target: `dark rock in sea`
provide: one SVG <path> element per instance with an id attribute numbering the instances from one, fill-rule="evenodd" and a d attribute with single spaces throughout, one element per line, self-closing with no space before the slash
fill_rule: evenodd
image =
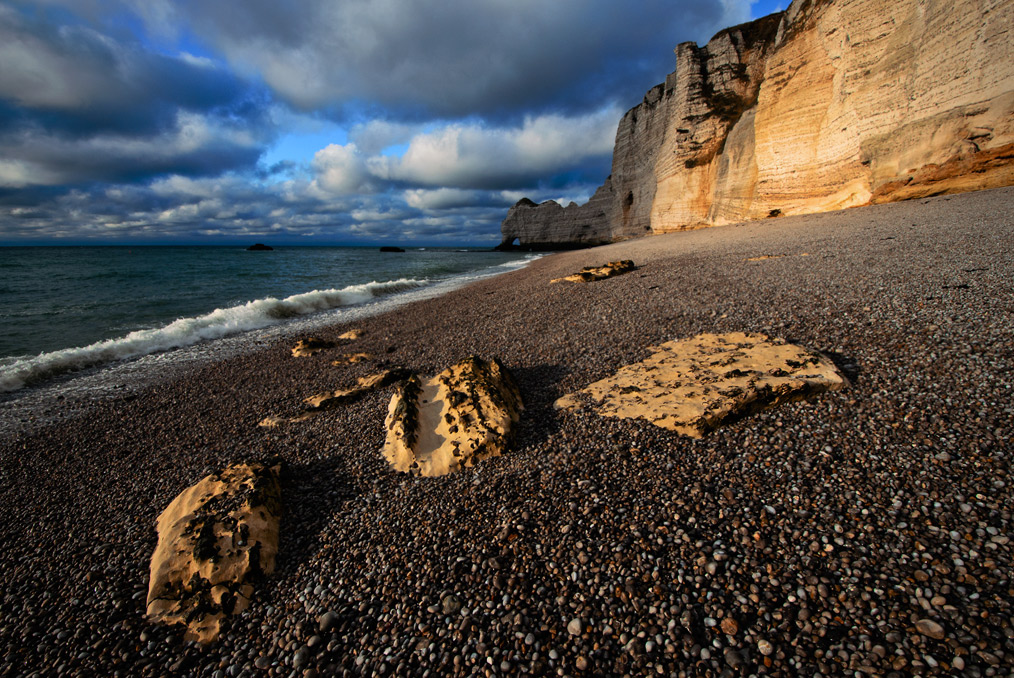
<path id="1" fill-rule="evenodd" d="M 381 252 L 404 252 L 406 251 L 402 248 L 394 246 L 382 246 L 380 249 Z"/>
<path id="2" fill-rule="evenodd" d="M 252 245 L 247 248 L 247 251 L 273 251 L 273 247 L 261 243 L 257 243 Z"/>

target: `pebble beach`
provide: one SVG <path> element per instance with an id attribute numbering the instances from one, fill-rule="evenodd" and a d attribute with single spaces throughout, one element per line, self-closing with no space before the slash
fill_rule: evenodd
<path id="1" fill-rule="evenodd" d="M 527 267 L 368 318 L 314 332 L 326 341 L 358 328 L 362 336 L 332 353 L 293 358 L 295 337 L 179 373 L 118 397 L 49 404 L 59 412 L 0 430 L 0 676 L 712 676 L 1006 676 L 1014 674 L 1014 477 L 1014 241 L 1014 189 L 1008 188 L 661 235 L 540 258 Z M 182 640 L 182 630 L 147 622 L 144 607 L 157 517 L 178 493 L 208 474 L 241 460 L 281 460 L 284 506 L 276 571 L 257 588 L 250 608 L 227 622 L 217 643 L 205 646 Z M 823 352 L 849 380 L 849 387 L 740 418 L 697 440 L 636 420 L 554 409 L 554 401 L 651 354 L 650 346 L 707 332 L 759 332 Z M 429 376 L 472 354 L 502 360 L 519 386 L 525 408 L 508 453 L 455 474 L 429 479 L 393 472 L 380 453 L 391 387 L 304 421 L 259 428 L 265 416 L 294 417 L 308 395 L 353 386 L 357 379 L 396 366 Z M 636 263 L 632 273 L 584 284 L 550 284 L 583 268 L 626 258 Z M 345 350 L 371 354 L 374 359 L 336 367 L 331 363 Z M 0 401 L 0 417 L 12 417 L 17 394 Z"/>

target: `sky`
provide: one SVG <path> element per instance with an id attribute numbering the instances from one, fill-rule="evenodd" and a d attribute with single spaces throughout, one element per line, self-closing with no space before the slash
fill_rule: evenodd
<path id="1" fill-rule="evenodd" d="M 499 242 L 499 224 L 518 198 L 584 203 L 608 175 L 616 127 L 622 115 L 675 68 L 674 46 L 689 39 L 703 45 L 716 31 L 783 8 L 774 0 L 553 0 L 341 0 L 0 0 L 0 244 L 373 244 L 490 245 Z"/>

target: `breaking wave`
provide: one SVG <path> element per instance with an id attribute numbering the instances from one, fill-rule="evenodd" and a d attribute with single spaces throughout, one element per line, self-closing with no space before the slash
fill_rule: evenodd
<path id="1" fill-rule="evenodd" d="M 393 281 L 359 284 L 340 289 L 317 290 L 280 299 L 269 297 L 231 307 L 218 309 L 201 316 L 181 318 L 163 327 L 133 331 L 123 337 L 99 342 L 84 347 L 59 350 L 28 358 L 17 359 L 0 367 L 0 392 L 12 391 L 57 375 L 120 360 L 133 358 L 273 325 L 297 317 L 366 302 L 372 299 L 420 288 L 429 284 L 429 280 L 401 279 Z"/>
<path id="2" fill-rule="evenodd" d="M 530 264 L 534 261 L 547 255 L 539 253 L 535 253 L 533 254 L 528 254 L 523 258 L 502 263 L 498 265 L 500 268 L 513 269 L 518 269 L 523 268 Z"/>

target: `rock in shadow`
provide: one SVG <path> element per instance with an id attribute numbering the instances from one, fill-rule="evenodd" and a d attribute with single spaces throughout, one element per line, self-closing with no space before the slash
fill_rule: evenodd
<path id="1" fill-rule="evenodd" d="M 282 477 L 282 499 L 284 510 L 281 520 L 277 565 L 278 571 L 287 572 L 307 561 L 320 546 L 322 531 L 329 518 L 355 496 L 354 489 L 344 465 L 344 460 L 337 456 L 309 463 L 286 463 Z"/>
<path id="2" fill-rule="evenodd" d="M 848 357 L 836 352 L 831 351 L 821 350 L 820 352 L 831 360 L 837 368 L 848 380 L 851 385 L 856 385 L 860 379 L 861 369 L 858 363 L 854 358 Z"/>
<path id="3" fill-rule="evenodd" d="M 570 372 L 565 366 L 544 364 L 527 367 L 512 368 L 511 372 L 519 388 L 524 406 L 521 418 L 516 427 L 514 448 L 542 443 L 561 428 L 560 418 L 553 405 L 556 398 L 562 394 L 558 385 Z"/>

